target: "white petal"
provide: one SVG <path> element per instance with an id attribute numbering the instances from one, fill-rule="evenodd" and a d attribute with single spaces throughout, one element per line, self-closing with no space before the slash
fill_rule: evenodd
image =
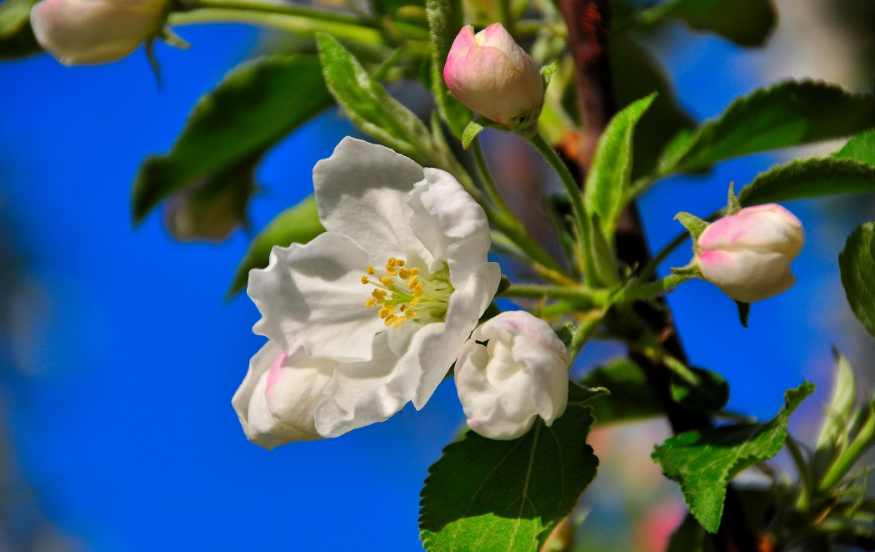
<path id="1" fill-rule="evenodd" d="M 323 391 L 329 383 L 339 363 L 331 360 L 307 357 L 300 348 L 293 355 L 284 357 L 281 361 L 274 363 L 268 372 L 264 394 L 270 414 L 277 420 L 294 428 L 307 438 L 297 440 L 312 440 L 321 438 L 315 428 L 314 413 L 317 406 L 324 398 Z"/>
<path id="2" fill-rule="evenodd" d="M 483 263 L 476 272 L 472 274 L 456 288 L 449 301 L 445 322 L 429 324 L 415 335 L 410 348 L 417 356 L 419 366 L 420 378 L 413 401 L 415 409 L 421 409 L 432 395 L 457 357 L 462 346 L 476 326 L 480 317 L 489 305 L 497 291 L 501 274 L 500 268 L 497 263 Z"/>
<path id="3" fill-rule="evenodd" d="M 371 359 L 373 336 L 386 328 L 374 309 L 369 309 L 364 305 L 373 288 L 360 282 L 369 262 L 367 254 L 348 237 L 332 232 L 325 232 L 306 245 L 294 244 L 287 248 L 273 247 L 268 268 L 250 271 L 248 293 L 262 314 L 262 319 L 254 326 L 253 331 L 274 341 L 287 352 L 303 347 L 307 355 L 342 361 L 365 361 Z"/>
<path id="4" fill-rule="evenodd" d="M 425 251 L 410 229 L 410 220 L 413 213 L 407 203 L 407 198 L 415 183 L 423 179 L 423 169 L 412 160 L 385 147 L 346 137 L 336 147 L 332 156 L 317 163 L 313 171 L 315 195 L 321 222 L 328 231 L 344 234 L 354 240 L 370 256 L 370 264 L 381 266 L 391 257 L 402 258 L 414 262 L 427 259 L 411 258 L 411 254 L 424 255 Z"/>
<path id="5" fill-rule="evenodd" d="M 410 361 L 412 356 L 403 354 L 408 352 L 410 341 L 421 325 L 413 323 L 406 323 L 400 327 L 378 334 L 374 340 L 374 356 L 370 362 L 339 364 L 329 385 L 324 390 L 325 397 L 316 409 L 315 416 L 316 429 L 323 437 L 335 437 L 364 426 L 385 420 L 401 410 L 412 397 L 418 380 L 418 367 Z"/>
<path id="6" fill-rule="evenodd" d="M 426 179 L 416 184 L 408 202 L 414 213 L 411 223 L 415 235 L 427 249 L 434 260 L 429 267 L 430 272 L 440 269 L 444 260 L 449 266 L 452 284 L 456 289 L 486 262 L 491 240 L 487 218 L 482 208 L 452 175 L 439 169 L 427 168 L 423 170 Z"/>

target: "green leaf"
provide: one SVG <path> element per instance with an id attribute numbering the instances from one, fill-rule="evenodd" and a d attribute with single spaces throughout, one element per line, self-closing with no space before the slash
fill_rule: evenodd
<path id="1" fill-rule="evenodd" d="M 759 152 L 847 136 L 875 125 L 875 99 L 870 95 L 858 95 L 850 94 L 836 86 L 810 81 L 790 81 L 756 91 L 749 96 L 740 98 L 733 102 L 721 116 L 705 123 L 694 132 L 680 132 L 665 149 L 658 165 L 658 175 L 703 169 L 718 161 Z"/>
<path id="2" fill-rule="evenodd" d="M 696 125 L 695 119 L 679 104 L 670 75 L 661 64 L 650 52 L 635 41 L 628 33 L 621 32 L 612 34 L 610 46 L 610 60 L 616 99 L 618 106 L 625 107 L 644 97 L 657 91 L 658 95 L 636 126 L 634 141 L 633 179 L 652 171 L 663 148 L 681 129 L 693 129 Z"/>
<path id="3" fill-rule="evenodd" d="M 622 358 L 589 372 L 581 381 L 583 385 L 593 388 L 607 388 L 611 396 L 598 397 L 591 402 L 597 425 L 627 422 L 659 416 L 664 412 L 659 403 L 651 391 L 643 371 L 632 359 Z"/>
<path id="4" fill-rule="evenodd" d="M 635 102 L 613 117 L 601 137 L 584 188 L 584 204 L 589 212 L 598 214 L 606 237 L 612 244 L 615 225 L 627 200 L 627 193 L 631 184 L 633 138 L 636 124 L 654 100 L 655 94 L 651 95 Z"/>
<path id="5" fill-rule="evenodd" d="M 836 368 L 833 380 L 832 393 L 829 407 L 826 413 L 811 461 L 811 470 L 816 481 L 820 480 L 837 457 L 846 450 L 849 443 L 851 428 L 857 400 L 857 386 L 853 369 L 848 360 L 838 350 L 834 349 Z"/>
<path id="6" fill-rule="evenodd" d="M 37 0 L 4 0 L 0 5 L 0 59 L 17 59 L 42 52 L 42 47 L 38 44 L 30 24 L 30 11 Z"/>
<path id="7" fill-rule="evenodd" d="M 834 154 L 834 157 L 841 159 L 854 159 L 871 165 L 875 165 L 875 128 L 865 131 L 855 136 L 848 141 L 843 148 Z"/>
<path id="8" fill-rule="evenodd" d="M 659 3 L 640 14 L 638 19 L 647 24 L 652 24 L 668 18 L 680 19 L 694 29 L 716 33 L 742 46 L 762 46 L 777 22 L 777 13 L 770 0 L 672 0 Z"/>
<path id="9" fill-rule="evenodd" d="M 875 335 L 875 223 L 867 223 L 856 228 L 848 237 L 845 248 L 839 256 L 839 264 L 842 282 L 849 303 L 853 312 L 871 334 Z"/>
<path id="10" fill-rule="evenodd" d="M 472 118 L 472 112 L 451 95 L 443 77 L 444 68 L 449 51 L 455 38 L 463 25 L 463 10 L 460 0 L 426 0 L 426 7 L 432 44 L 431 87 L 441 119 L 445 122 L 454 136 L 461 139 L 468 123 Z"/>
<path id="11" fill-rule="evenodd" d="M 758 175 L 753 182 L 743 188 L 739 196 L 740 204 L 745 207 L 775 202 L 780 202 L 841 194 L 875 192 L 875 166 L 851 159 L 838 159 L 831 157 L 798 160 L 782 165 L 778 165 Z"/>
<path id="12" fill-rule="evenodd" d="M 267 267 L 271 250 L 275 246 L 287 247 L 293 243 L 306 243 L 325 231 L 319 220 L 316 205 L 315 198 L 311 196 L 297 205 L 282 212 L 257 235 L 250 245 L 249 249 L 237 269 L 227 297 L 231 297 L 246 287 L 248 283 L 248 276 L 251 269 Z"/>
<path id="13" fill-rule="evenodd" d="M 479 121 L 471 121 L 465 128 L 462 134 L 461 140 L 464 149 L 467 150 L 479 133 L 486 129 Z"/>
<path id="14" fill-rule="evenodd" d="M 570 403 L 565 413 L 548 428 L 539 419 L 531 430 L 519 439 L 507 441 L 491 440 L 469 431 L 462 440 L 446 446 L 441 458 L 431 467 L 422 492 L 420 524 L 421 536 L 425 549 L 432 552 L 535 552 L 556 523 L 572 512 L 580 496 L 595 477 L 599 461 L 585 440 L 593 421 L 590 408 Z"/>
<path id="15" fill-rule="evenodd" d="M 716 552 L 712 538 L 701 525 L 692 514 L 687 514 L 680 526 L 672 533 L 666 548 L 666 552 Z"/>
<path id="16" fill-rule="evenodd" d="M 376 12 L 381 15 L 387 15 L 391 17 L 395 17 L 399 8 L 406 6 L 414 6 L 422 8 L 426 6 L 424 0 L 372 0 L 372 4 Z"/>
<path id="17" fill-rule="evenodd" d="M 679 212 L 674 219 L 680 222 L 688 231 L 694 240 L 697 240 L 699 236 L 703 233 L 708 226 L 707 222 L 687 212 Z"/>
<path id="18" fill-rule="evenodd" d="M 688 410 L 707 412 L 711 413 L 721 411 L 728 403 L 730 390 L 728 383 L 721 375 L 711 371 L 695 367 L 690 367 L 691 371 L 698 376 L 698 382 L 694 385 L 672 373 L 670 384 L 670 389 L 673 400 Z"/>
<path id="19" fill-rule="evenodd" d="M 799 387 L 785 392 L 785 405 L 774 419 L 766 423 L 723 426 L 704 432 L 694 431 L 686 432 L 668 440 L 662 445 L 655 448 L 652 458 L 660 464 L 666 477 L 679 482 L 687 504 L 700 523 L 710 532 L 716 532 L 720 524 L 728 482 L 746 468 L 775 456 L 781 449 L 787 434 L 787 423 L 791 414 L 805 398 L 814 391 L 814 385 L 806 382 Z"/>
<path id="20" fill-rule="evenodd" d="M 139 223 L 151 209 L 170 194 L 204 178 L 216 177 L 238 165 L 245 159 L 257 158 L 295 129 L 331 105 L 331 98 L 322 80 L 319 61 L 313 56 L 287 55 L 262 58 L 241 65 L 226 76 L 215 89 L 200 99 L 192 111 L 185 127 L 168 155 L 148 157 L 142 165 L 135 181 L 132 195 L 134 221 Z"/>

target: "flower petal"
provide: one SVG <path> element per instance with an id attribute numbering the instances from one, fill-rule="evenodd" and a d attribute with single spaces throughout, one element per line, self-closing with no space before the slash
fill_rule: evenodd
<path id="1" fill-rule="evenodd" d="M 455 360 L 462 346 L 476 327 L 480 317 L 492 301 L 500 282 L 501 272 L 498 263 L 482 263 L 478 270 L 456 288 L 450 299 L 445 322 L 428 324 L 414 336 L 410 349 L 416 355 L 419 366 L 419 381 L 413 401 L 416 410 L 421 409 L 432 395 Z"/>
<path id="2" fill-rule="evenodd" d="M 373 309 L 364 306 L 372 288 L 361 284 L 361 278 L 369 262 L 367 254 L 349 238 L 337 233 L 325 232 L 306 245 L 294 244 L 287 248 L 273 247 L 267 269 L 255 269 L 250 272 L 248 293 L 262 314 L 262 319 L 252 328 L 255 333 L 266 336 L 287 352 L 303 347 L 307 355 L 347 362 L 371 360 L 373 336 L 386 328 Z"/>
<path id="3" fill-rule="evenodd" d="M 398 328 L 378 334 L 374 339 L 374 355 L 371 361 L 358 363 L 344 363 L 337 365 L 332 380 L 324 391 L 325 397 L 315 410 L 316 429 L 323 437 L 336 437 L 352 430 L 374 423 L 384 421 L 399 411 L 413 396 L 418 378 L 418 368 L 410 362 L 410 355 L 404 358 L 412 338 L 421 326 L 415 323 L 407 323 Z"/>
<path id="4" fill-rule="evenodd" d="M 321 222 L 327 230 L 348 236 L 367 252 L 372 266 L 382 265 L 391 257 L 408 259 L 412 253 L 419 255 L 425 254 L 424 249 L 411 231 L 410 220 L 413 213 L 406 200 L 415 183 L 423 179 L 423 169 L 412 160 L 388 148 L 346 136 L 339 144 L 330 158 L 318 162 L 314 168 L 313 175 L 317 207 Z M 409 259 L 415 262 L 421 259 Z"/>
<path id="5" fill-rule="evenodd" d="M 451 174 L 439 169 L 427 168 L 424 171 L 425 179 L 415 185 L 408 202 L 414 214 L 410 222 L 415 235 L 428 251 L 434 260 L 429 266 L 431 273 L 442 268 L 442 262 L 448 262 L 452 285 L 457 289 L 486 263 L 491 240 L 487 218 L 482 208 Z"/>

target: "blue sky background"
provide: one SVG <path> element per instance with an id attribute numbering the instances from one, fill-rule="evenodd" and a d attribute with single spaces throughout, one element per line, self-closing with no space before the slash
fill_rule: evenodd
<path id="1" fill-rule="evenodd" d="M 259 35 L 250 27 L 222 26 L 181 28 L 180 34 L 194 46 L 186 52 L 158 45 L 165 86 L 159 91 L 142 51 L 112 65 L 68 69 L 45 55 L 0 66 L 0 212 L 12 222 L 13 236 L 25 252 L 32 289 L 18 307 L 23 321 L 34 320 L 32 335 L 9 340 L 3 358 L 32 373 L 5 376 L 15 448 L 25 473 L 41 494 L 41 508 L 65 530 L 95 551 L 150 552 L 157 550 L 418 550 L 417 511 L 422 480 L 463 419 L 452 383 L 445 383 L 421 413 L 409 408 L 392 419 L 333 440 L 281 447 L 269 453 L 245 440 L 229 401 L 263 339 L 250 333 L 258 312 L 245 296 L 224 303 L 224 293 L 251 237 L 239 232 L 223 245 L 181 245 L 169 239 L 156 213 L 135 229 L 128 214 L 131 182 L 145 154 L 167 152 L 195 101 L 252 51 Z M 808 377 L 820 384 L 828 382 L 832 343 L 851 352 L 859 350 L 859 332 L 843 299 L 835 260 L 848 232 L 863 218 L 824 219 L 821 206 L 805 202 L 789 206 L 805 222 L 809 243 L 794 267 L 801 280 L 788 294 L 754 306 L 749 330 L 739 327 L 734 303 L 706 283 L 690 282 L 669 298 L 693 363 L 723 373 L 732 385 L 731 408 L 767 418 L 781 405 L 783 391 Z M 758 76 L 745 68 L 752 56 L 718 39 L 686 37 L 663 51 L 683 102 L 698 119 L 716 115 L 736 96 L 758 86 Z M 255 229 L 310 192 L 312 164 L 328 155 L 350 127 L 333 111 L 297 132 L 268 157 L 258 175 L 264 190 L 251 205 Z M 725 163 L 709 177 L 659 183 L 640 203 L 653 246 L 665 244 L 681 227 L 670 220 L 679 209 L 705 215 L 724 203 L 728 182 L 747 183 L 773 160 L 762 156 Z M 801 418 L 815 414 L 827 391 L 823 384 Z M 689 260 L 686 245 L 665 266 L 680 266 Z"/>

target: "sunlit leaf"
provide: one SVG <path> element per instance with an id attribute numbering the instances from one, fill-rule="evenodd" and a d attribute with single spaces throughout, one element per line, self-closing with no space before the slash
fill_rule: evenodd
<path id="1" fill-rule="evenodd" d="M 838 159 L 831 157 L 799 160 L 776 166 L 758 175 L 753 182 L 743 188 L 739 195 L 739 201 L 743 207 L 767 203 L 780 202 L 841 194 L 854 193 L 875 192 L 875 166 L 851 159 Z"/>

